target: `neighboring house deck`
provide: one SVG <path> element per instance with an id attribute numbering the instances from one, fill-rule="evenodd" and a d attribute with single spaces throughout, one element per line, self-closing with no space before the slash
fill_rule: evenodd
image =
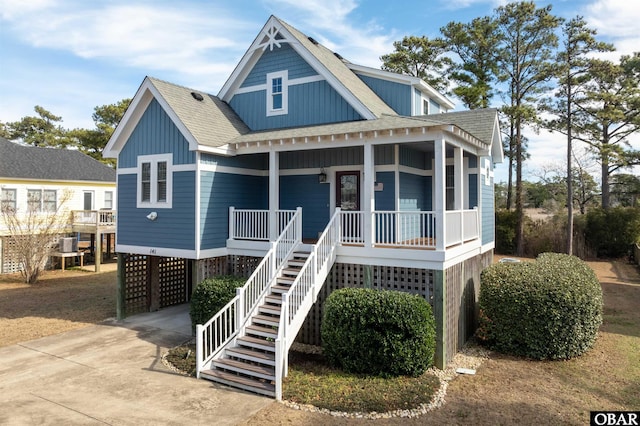
<path id="1" fill-rule="evenodd" d="M 99 270 L 104 236 L 109 248 L 111 239 L 115 234 L 116 180 L 115 170 L 78 151 L 61 149 L 43 148 L 22 145 L 0 138 L 0 199 L 2 207 L 16 212 L 19 217 L 29 211 L 43 214 L 61 208 L 61 215 L 68 215 L 68 219 L 62 220 L 63 225 L 59 232 L 60 236 L 78 236 L 84 234 L 90 235 L 90 246 L 95 255 L 96 270 Z M 12 252 L 11 238 L 21 237 L 12 234 L 0 215 L 0 273 L 18 272 L 21 266 Z"/>
<path id="2" fill-rule="evenodd" d="M 279 19 L 271 16 L 217 96 L 149 77 L 145 78 L 105 150 L 105 155 L 118 159 L 117 249 L 120 260 L 118 316 L 188 301 L 195 283 L 210 276 L 228 273 L 247 276 L 247 283 L 229 304 L 196 332 L 198 376 L 280 398 L 282 379 L 286 373 L 288 348 L 295 340 L 319 345 L 322 307 L 331 290 L 348 286 L 399 290 L 421 295 L 433 305 L 437 328 L 436 363 L 443 368 L 475 329 L 480 271 L 491 262 L 494 245 L 494 216 L 493 167 L 504 159 L 496 109 L 450 112 L 454 104 L 420 79 L 353 64 Z"/>

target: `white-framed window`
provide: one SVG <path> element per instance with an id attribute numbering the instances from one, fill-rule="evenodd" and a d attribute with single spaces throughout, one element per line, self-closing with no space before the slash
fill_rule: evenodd
<path id="1" fill-rule="evenodd" d="M 104 198 L 104 208 L 109 210 L 113 209 L 113 191 L 105 191 Z"/>
<path id="2" fill-rule="evenodd" d="M 17 189 L 2 188 L 0 195 L 0 208 L 4 211 L 15 211 L 17 207 L 16 201 Z"/>
<path id="3" fill-rule="evenodd" d="M 267 80 L 266 84 L 267 88 L 267 107 L 266 105 L 267 116 L 281 115 L 288 114 L 288 71 L 283 71 L 275 72 L 267 74 Z"/>
<path id="4" fill-rule="evenodd" d="M 29 211 L 33 211 L 38 212 L 42 210 L 42 190 L 38 189 L 27 189 L 27 206 Z"/>
<path id="5" fill-rule="evenodd" d="M 422 101 L 422 114 L 424 115 L 428 115 L 429 113 L 429 100 L 423 98 Z"/>
<path id="6" fill-rule="evenodd" d="M 57 208 L 57 190 L 43 190 L 43 198 L 42 196 L 43 201 L 42 210 L 49 212 L 55 212 Z"/>
<path id="7" fill-rule="evenodd" d="M 172 154 L 159 154 L 138 157 L 137 176 L 138 176 L 137 207 L 140 208 L 148 207 L 161 208 L 172 208 Z"/>
<path id="8" fill-rule="evenodd" d="M 446 165 L 445 172 L 445 180 L 446 194 L 445 192 L 446 200 L 446 210 L 455 210 L 455 167 L 452 165 Z"/>

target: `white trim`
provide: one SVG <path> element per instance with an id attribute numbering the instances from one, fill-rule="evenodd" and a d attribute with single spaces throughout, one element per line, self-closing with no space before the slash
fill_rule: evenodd
<path id="1" fill-rule="evenodd" d="M 195 171 L 197 170 L 197 166 L 194 162 L 194 164 L 184 164 L 172 165 L 172 168 L 173 172 L 180 172 Z M 173 154 L 169 154 L 167 155 L 171 155 Z"/>
<path id="2" fill-rule="evenodd" d="M 200 163 L 201 156 L 201 152 L 196 152 L 195 177 L 195 207 L 195 230 L 194 228 L 195 236 L 195 241 L 196 259 L 200 258 L 201 240 L 201 235 L 200 231 L 201 227 L 201 214 L 200 210 L 201 200 L 201 175 L 200 171 L 201 161 Z"/>
<path id="3" fill-rule="evenodd" d="M 495 241 L 493 241 L 486 244 L 482 245 L 480 250 L 483 254 L 490 250 L 493 250 L 495 247 Z"/>
<path id="4" fill-rule="evenodd" d="M 199 170 L 201 172 L 219 172 L 223 173 L 243 175 L 256 176 L 269 176 L 269 170 L 248 169 L 244 168 L 238 168 L 227 166 L 216 165 L 210 164 L 202 164 Z"/>
<path id="5" fill-rule="evenodd" d="M 167 154 L 143 155 L 137 157 L 137 174 L 136 205 L 137 208 L 172 208 L 173 176 L 174 167 L 172 163 L 173 159 L 173 154 Z M 162 202 L 157 201 L 157 192 L 158 188 L 157 181 L 157 165 L 161 162 L 166 162 L 166 201 Z M 150 195 L 150 202 L 142 201 L 142 163 L 151 163 L 150 178 L 151 182 Z"/>
<path id="6" fill-rule="evenodd" d="M 229 254 L 229 250 L 225 247 L 221 247 L 223 248 L 217 248 L 201 250 L 198 251 L 198 255 L 197 260 L 203 260 L 216 257 L 226 256 Z M 266 254 L 266 250 L 264 253 Z"/>
<path id="7" fill-rule="evenodd" d="M 324 77 L 320 75 L 314 75 L 312 76 L 304 77 L 293 79 L 288 80 L 288 86 L 291 86 L 304 84 L 322 81 L 327 81 Z M 234 95 L 238 94 L 253 93 L 253 92 L 266 91 L 267 89 L 267 84 L 257 84 L 259 85 L 248 86 L 239 88 L 235 91 Z"/>
<path id="8" fill-rule="evenodd" d="M 165 257 L 175 257 L 191 259 L 196 259 L 196 254 L 195 250 L 190 250 L 169 248 L 155 247 L 118 244 L 116 242 L 116 252 L 123 253 L 158 256 Z"/>
<path id="9" fill-rule="evenodd" d="M 118 168 L 116 171 L 117 175 L 137 174 L 139 168 L 135 167 L 126 168 L 122 167 L 124 168 Z"/>
<path id="10" fill-rule="evenodd" d="M 266 75 L 267 84 L 266 82 L 266 115 L 271 116 L 284 115 L 288 114 L 288 70 L 285 70 L 276 72 L 268 73 Z M 281 99 L 281 108 L 273 108 L 273 80 L 281 78 L 281 92 L 279 92 Z"/>

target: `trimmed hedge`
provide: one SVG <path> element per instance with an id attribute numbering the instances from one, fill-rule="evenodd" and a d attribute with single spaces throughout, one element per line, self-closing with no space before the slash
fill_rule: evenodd
<path id="1" fill-rule="evenodd" d="M 567 359 L 581 355 L 593 345 L 602 319 L 603 300 L 601 287 L 595 274 L 587 264 L 576 257 L 562 254 L 543 253 L 533 262 L 494 264 L 482 272 L 479 303 L 480 309 L 480 325 L 477 336 L 492 349 L 502 352 L 537 359 Z"/>
<path id="2" fill-rule="evenodd" d="M 192 331 L 195 333 L 196 324 L 204 324 L 210 319 L 235 296 L 237 287 L 242 287 L 246 282 L 245 278 L 230 276 L 219 276 L 206 279 L 199 283 L 192 296 L 190 308 L 190 314 L 192 325 Z"/>
<path id="3" fill-rule="evenodd" d="M 435 351 L 435 321 L 430 305 L 421 297 L 395 291 L 383 291 L 359 288 L 344 288 L 333 292 L 326 300 L 321 332 L 324 353 L 329 363 L 348 372 L 386 376 L 397 376 L 402 375 L 419 376 L 432 364 Z"/>

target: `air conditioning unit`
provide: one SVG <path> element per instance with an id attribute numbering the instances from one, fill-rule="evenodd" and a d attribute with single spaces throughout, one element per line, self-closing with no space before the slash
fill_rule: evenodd
<path id="1" fill-rule="evenodd" d="M 59 243 L 59 251 L 63 253 L 77 252 L 78 250 L 78 245 L 77 238 L 73 237 L 66 237 L 64 238 L 60 238 Z"/>

